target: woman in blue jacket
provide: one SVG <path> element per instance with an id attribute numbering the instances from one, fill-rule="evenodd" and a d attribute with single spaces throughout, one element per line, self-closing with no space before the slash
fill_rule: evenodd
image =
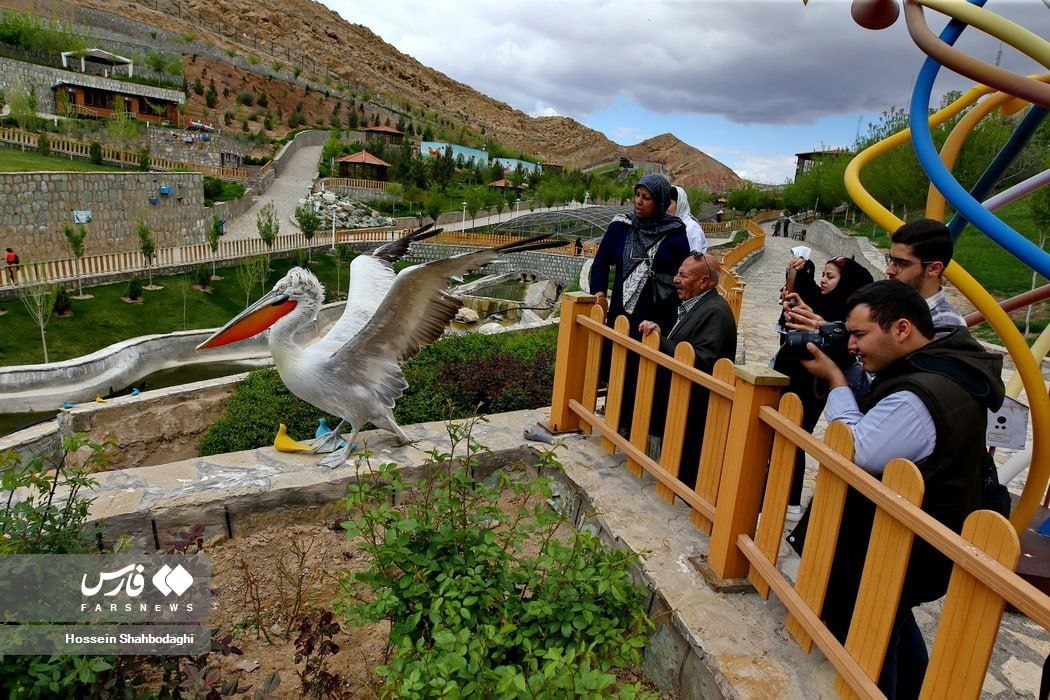
<path id="1" fill-rule="evenodd" d="M 670 200 L 670 183 L 663 175 L 649 174 L 640 179 L 634 190 L 634 211 L 630 217 L 618 216 L 610 223 L 596 253 L 590 272 L 590 293 L 603 296 L 608 292 L 610 270 L 615 272 L 609 302 L 607 322 L 611 327 L 618 315 L 628 315 L 632 337 L 640 337 L 638 326 L 642 320 L 649 320 L 669 330 L 677 318 L 678 296 L 672 279 L 682 262 L 690 253 L 685 226 L 680 219 L 667 213 Z"/>

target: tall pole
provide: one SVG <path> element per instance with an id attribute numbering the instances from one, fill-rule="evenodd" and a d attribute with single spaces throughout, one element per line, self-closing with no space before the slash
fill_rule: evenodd
<path id="1" fill-rule="evenodd" d="M 462 208 L 461 231 L 465 231 L 465 221 L 466 209 L 467 203 L 463 201 Z"/>

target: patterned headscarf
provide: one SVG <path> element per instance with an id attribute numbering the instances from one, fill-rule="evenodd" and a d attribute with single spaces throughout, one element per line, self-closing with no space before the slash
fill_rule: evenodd
<path id="1" fill-rule="evenodd" d="M 684 225 L 678 217 L 667 214 L 667 209 L 670 203 L 671 184 L 662 174 L 651 173 L 642 177 L 635 186 L 635 190 L 642 186 L 649 191 L 655 204 L 654 215 L 641 220 L 632 210 L 631 218 L 632 228 L 624 247 L 624 287 L 623 294 L 625 310 L 632 313 L 636 305 L 642 289 L 648 280 L 651 266 L 651 253 L 655 252 L 654 248 L 664 236 L 677 229 L 684 229 Z"/>

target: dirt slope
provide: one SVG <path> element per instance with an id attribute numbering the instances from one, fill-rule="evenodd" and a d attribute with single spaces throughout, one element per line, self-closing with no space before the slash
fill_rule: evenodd
<path id="1" fill-rule="evenodd" d="M 116 13 L 183 34 L 193 34 L 220 47 L 236 49 L 241 54 L 257 54 L 265 64 L 292 53 L 303 56 L 332 70 L 341 82 L 370 89 L 402 105 L 421 106 L 449 120 L 489 135 L 507 146 L 566 166 L 581 167 L 616 158 L 621 152 L 639 160 L 660 161 L 676 181 L 716 190 L 741 184 L 741 179 L 728 167 L 667 133 L 627 148 L 616 144 L 600 133 L 566 117 L 533 118 L 444 75 L 392 47 L 366 27 L 346 21 L 320 3 L 308 0 L 144 0 L 140 3 L 129 0 L 77 0 L 80 4 Z M 272 55 L 267 53 L 271 44 L 276 47 Z"/>

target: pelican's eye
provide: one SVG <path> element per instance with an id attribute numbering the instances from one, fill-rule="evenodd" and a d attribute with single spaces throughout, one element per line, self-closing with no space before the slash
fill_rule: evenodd
<path id="1" fill-rule="evenodd" d="M 283 304 L 288 301 L 288 295 L 281 295 L 272 302 L 269 306 L 279 306 Z"/>

